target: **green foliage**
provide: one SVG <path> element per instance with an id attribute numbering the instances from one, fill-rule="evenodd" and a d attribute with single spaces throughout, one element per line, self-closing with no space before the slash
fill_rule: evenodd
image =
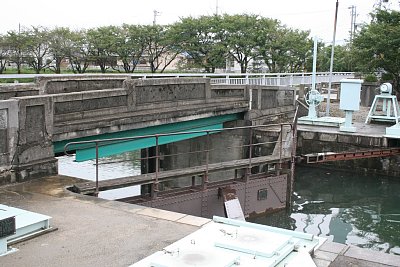
<path id="1" fill-rule="evenodd" d="M 153 26 L 144 26 L 146 31 L 145 40 L 145 51 L 147 58 L 147 60 L 150 66 L 150 70 L 153 74 L 157 71 L 163 72 L 173 61 L 178 55 L 181 51 L 180 46 L 176 42 L 174 33 L 170 30 L 171 26 L 151 25 Z"/>
<path id="2" fill-rule="evenodd" d="M 375 74 L 368 74 L 363 77 L 363 78 L 365 82 L 377 82 L 377 78 Z"/>
<path id="3" fill-rule="evenodd" d="M 184 67 L 189 68 L 203 68 L 205 72 L 214 72 L 216 68 L 225 68 L 225 59 L 226 49 L 217 38 L 217 34 L 219 33 L 218 24 L 219 19 L 215 16 L 202 16 L 198 18 L 187 17 L 189 18 L 182 18 L 181 21 L 174 24 L 170 27 L 171 38 L 174 39 L 180 50 L 187 54 L 187 59 L 184 63 Z"/>
<path id="4" fill-rule="evenodd" d="M 132 73 L 134 71 L 142 56 L 146 47 L 146 31 L 144 26 L 136 25 L 132 25 L 124 24 L 121 28 L 117 29 L 115 39 L 113 44 L 111 48 L 112 53 L 116 55 L 123 63 L 123 68 L 124 72 L 128 73 Z M 113 67 L 113 68 L 120 72 L 120 70 L 117 65 Z"/>
<path id="5" fill-rule="evenodd" d="M 53 70 L 56 73 L 61 73 L 61 65 L 62 61 L 66 59 L 70 53 L 73 48 L 72 35 L 73 33 L 67 28 L 60 27 L 54 29 L 49 32 L 49 54 L 53 57 L 49 64 L 49 68 Z"/>
<path id="6" fill-rule="evenodd" d="M 386 73 L 392 76 L 395 90 L 400 93 L 399 81 L 400 77 L 400 12 L 393 10 L 376 10 L 372 15 L 373 18 L 370 24 L 364 25 L 359 33 L 354 39 L 353 45 L 354 49 L 353 53 L 355 60 L 357 63 L 357 70 L 365 72 L 373 72 L 377 71 Z"/>
<path id="7" fill-rule="evenodd" d="M 4 71 L 1 64 L 11 63 L 16 66 L 18 74 L 28 64 L 37 74 L 48 68 L 56 73 L 62 72 L 63 63 L 69 63 L 69 70 L 75 73 L 84 73 L 88 71 L 89 66 L 96 66 L 101 72 L 114 71 L 130 73 L 134 72 L 139 64 L 147 66 L 150 72 L 164 72 L 171 63 L 179 59 L 182 70 L 199 69 L 206 72 L 213 72 L 218 68 L 225 68 L 227 62 L 234 61 L 240 65 L 241 72 L 258 71 L 263 67 L 263 71 L 276 72 L 292 72 L 311 71 L 312 63 L 312 41 L 309 37 L 309 32 L 289 28 L 276 20 L 248 14 L 232 15 L 225 14 L 221 16 L 202 16 L 197 18 L 187 17 L 171 25 L 139 25 L 105 26 L 79 31 L 73 31 L 67 28 L 57 28 L 50 30 L 40 27 L 36 27 L 18 32 L 10 32 L 4 36 L 0 36 L 0 72 Z M 347 49 L 338 47 L 335 70 L 341 71 L 348 70 Z M 321 54 L 324 58 L 319 61 L 320 70 L 326 70 L 329 62 L 328 49 L 323 46 Z"/>
<path id="8" fill-rule="evenodd" d="M 334 55 L 334 59 L 333 72 L 348 72 L 353 71 L 353 67 L 355 63 L 353 61 L 350 49 L 347 45 L 339 45 L 335 46 Z M 326 46 L 324 44 L 320 44 L 318 50 L 318 58 L 317 69 L 318 71 L 327 72 L 330 70 L 330 62 L 332 49 L 332 45 Z M 312 64 L 312 62 L 309 62 L 308 65 Z"/>
<path id="9" fill-rule="evenodd" d="M 113 55 L 113 50 L 115 50 L 115 42 L 118 38 L 119 32 L 119 28 L 114 26 L 106 26 L 93 29 L 89 29 L 87 32 L 87 40 L 90 47 L 89 52 L 91 56 L 91 60 L 97 64 L 100 68 L 102 73 L 105 73 L 107 69 L 117 64 L 117 57 Z"/>
<path id="10" fill-rule="evenodd" d="M 249 15 L 245 14 L 241 15 L 230 15 L 224 14 L 221 18 L 217 17 L 217 21 L 219 29 L 217 38 L 227 50 L 228 55 L 234 59 L 240 66 L 242 74 L 243 73 L 247 72 L 248 64 L 251 60 L 255 58 L 257 54 L 257 49 L 258 45 L 257 40 L 262 30 L 262 25 L 260 22 L 260 17 L 255 15 Z"/>

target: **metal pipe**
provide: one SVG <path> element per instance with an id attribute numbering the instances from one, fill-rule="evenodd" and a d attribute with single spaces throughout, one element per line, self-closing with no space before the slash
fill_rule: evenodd
<path id="1" fill-rule="evenodd" d="M 96 164 L 95 162 L 96 168 L 96 187 L 95 196 L 98 197 L 99 193 L 99 177 L 98 164 L 99 166 L 98 162 L 99 156 L 98 146 L 98 142 L 95 143 L 96 155 Z"/>
<path id="2" fill-rule="evenodd" d="M 336 35 L 337 19 L 339 3 L 339 1 L 337 0 L 336 2 L 336 6 L 334 23 L 333 42 L 332 41 L 331 57 L 330 64 L 329 79 L 328 92 L 326 110 L 326 116 L 329 116 L 330 112 L 330 98 L 332 82 L 333 69 L 334 55 L 334 51 Z"/>
<path id="3" fill-rule="evenodd" d="M 313 61 L 312 78 L 312 90 L 316 90 L 316 74 L 317 56 L 318 42 L 318 38 L 316 37 L 314 37 L 313 55 Z"/>
<path id="4" fill-rule="evenodd" d="M 210 158 L 210 133 L 208 132 L 207 131 L 207 135 L 206 150 L 207 148 L 206 153 L 206 171 L 205 178 L 204 183 L 205 181 L 205 185 L 207 188 L 208 178 L 208 166 Z"/>
<path id="5" fill-rule="evenodd" d="M 254 129 L 250 128 L 249 133 L 249 164 L 246 176 L 246 180 L 247 178 L 248 180 L 251 173 L 252 165 L 252 160 L 253 146 L 253 142 L 252 138 L 253 134 L 253 130 Z"/>
<path id="6" fill-rule="evenodd" d="M 297 127 L 298 113 L 299 107 L 297 104 L 293 121 L 292 128 L 292 139 L 291 160 L 291 170 L 290 168 L 291 173 L 289 178 L 290 180 L 288 181 L 287 200 L 286 206 L 290 211 L 290 209 L 292 205 L 292 198 L 294 186 L 295 169 L 297 144 Z"/>
<path id="7" fill-rule="evenodd" d="M 279 157 L 279 163 L 277 175 L 278 174 L 279 176 L 282 168 L 282 157 L 283 141 L 282 143 L 283 137 L 283 125 L 281 125 L 280 128 L 280 132 L 279 139 L 280 137 L 279 143 L 280 141 Z"/>
<path id="8" fill-rule="evenodd" d="M 157 197 L 157 194 L 159 190 L 159 183 L 158 179 L 159 171 L 159 136 L 157 135 L 155 136 L 156 142 L 156 168 L 155 166 L 156 171 L 154 187 L 154 196 L 152 197 Z"/>

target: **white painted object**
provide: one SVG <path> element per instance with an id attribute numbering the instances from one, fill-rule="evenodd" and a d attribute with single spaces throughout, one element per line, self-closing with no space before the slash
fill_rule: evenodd
<path id="1" fill-rule="evenodd" d="M 354 111 L 358 111 L 360 106 L 360 101 L 361 85 L 363 82 L 363 80 L 357 79 L 341 79 L 340 102 L 340 109 L 345 110 L 345 121 L 344 125 L 340 127 L 340 131 L 349 132 L 356 132 L 356 127 L 352 126 L 352 115 Z"/>
<path id="2" fill-rule="evenodd" d="M 385 83 L 380 86 L 380 95 L 376 95 L 370 109 L 365 122 L 367 124 L 373 120 L 387 122 L 395 122 L 397 126 L 400 121 L 400 112 L 398 102 L 396 96 L 391 94 L 392 92 L 392 85 L 389 83 Z M 382 112 L 380 113 L 377 112 L 377 107 L 381 104 L 382 108 Z"/>
<path id="3" fill-rule="evenodd" d="M 289 266 L 315 267 L 310 255 L 316 247 L 326 240 L 317 238 L 310 234 L 303 233 L 289 230 L 224 218 L 214 216 L 212 221 L 193 233 L 138 262 L 130 266 L 133 267 L 169 267 L 200 266 L 229 267 L 240 266 L 244 267 Z"/>
<path id="4" fill-rule="evenodd" d="M 0 256 L 16 251 L 12 249 L 7 249 L 7 244 L 12 241 L 15 241 L 35 235 L 41 232 L 44 232 L 50 229 L 50 221 L 51 217 L 37 213 L 0 204 L 0 220 L 12 217 L 15 217 L 15 222 L 16 230 L 15 234 L 0 239 Z"/>
<path id="5" fill-rule="evenodd" d="M 245 221 L 245 217 L 239 201 L 239 199 L 235 198 L 236 199 L 229 200 L 224 203 L 227 215 L 227 217 L 231 219 L 235 219 Z"/>

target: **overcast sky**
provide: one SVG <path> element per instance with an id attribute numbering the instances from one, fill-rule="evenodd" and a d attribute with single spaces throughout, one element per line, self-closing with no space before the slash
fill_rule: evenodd
<path id="1" fill-rule="evenodd" d="M 0 33 L 5 33 L 10 30 L 18 30 L 18 25 L 28 27 L 32 25 L 49 27 L 66 26 L 75 29 L 88 28 L 107 25 L 136 24 L 152 24 L 155 10 L 159 12 L 156 18 L 157 24 L 167 24 L 178 21 L 180 17 L 207 15 L 215 14 L 217 5 L 219 14 L 225 13 L 232 14 L 255 14 L 280 20 L 284 24 L 290 27 L 305 30 L 311 30 L 311 36 L 317 36 L 327 42 L 331 42 L 333 34 L 334 15 L 336 0 L 218 0 L 100 0 L 70 0 L 66 1 L 48 0 L 3 0 L 0 4 L 1 12 Z M 368 14 L 372 11 L 377 0 L 339 0 L 339 7 L 337 35 L 336 41 L 340 43 L 349 38 L 351 19 L 349 6 L 353 5 L 357 7 L 357 22 L 361 23 L 369 20 Z M 397 9 L 398 4 L 393 3 L 391 7 Z"/>

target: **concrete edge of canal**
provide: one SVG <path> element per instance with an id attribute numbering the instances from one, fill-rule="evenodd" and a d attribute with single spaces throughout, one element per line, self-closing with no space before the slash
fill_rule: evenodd
<path id="1" fill-rule="evenodd" d="M 65 189 L 80 179 L 64 176 L 52 176 L 29 181 L 22 183 L 0 187 L 0 203 L 44 214 L 52 217 L 51 224 L 57 230 L 35 238 L 18 243 L 12 246 L 19 251 L 0 257 L 0 265 L 5 266 L 128 266 L 136 262 L 195 231 L 211 220 L 185 214 L 167 211 L 75 194 Z M 400 256 L 392 255 L 351 246 L 336 243 L 326 242 L 314 252 L 314 261 L 318 267 L 327 266 L 400 266 Z"/>

